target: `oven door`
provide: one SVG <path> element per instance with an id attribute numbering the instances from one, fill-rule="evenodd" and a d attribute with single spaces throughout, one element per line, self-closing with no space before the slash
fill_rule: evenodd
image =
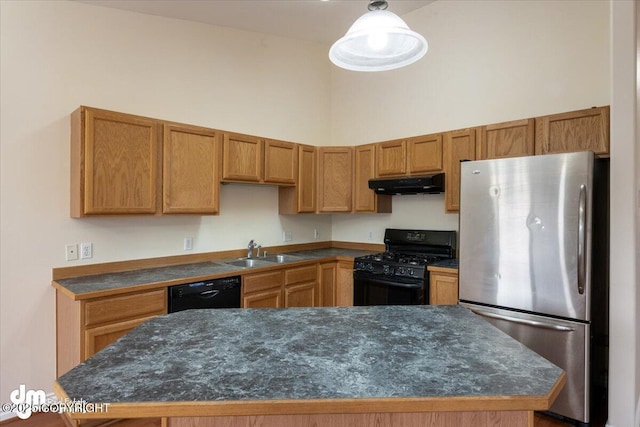
<path id="1" fill-rule="evenodd" d="M 354 273 L 354 306 L 383 305 L 418 305 L 423 304 L 427 301 L 425 293 L 425 282 L 424 278 L 402 278 L 385 276 L 356 270 Z"/>

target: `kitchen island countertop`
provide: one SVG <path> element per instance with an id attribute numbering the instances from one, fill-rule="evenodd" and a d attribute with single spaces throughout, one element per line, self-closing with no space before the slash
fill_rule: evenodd
<path id="1" fill-rule="evenodd" d="M 187 416 L 207 417 L 270 414 L 307 414 L 401 412 L 410 402 L 411 412 L 450 411 L 480 411 L 547 410 L 566 379 L 562 370 L 460 306 L 376 306 L 331 308 L 189 310 L 151 319 L 59 378 L 55 386 L 58 397 L 110 404 L 107 418 L 150 416 L 170 417 Z M 76 414 L 75 418 L 105 418 L 104 414 Z"/>

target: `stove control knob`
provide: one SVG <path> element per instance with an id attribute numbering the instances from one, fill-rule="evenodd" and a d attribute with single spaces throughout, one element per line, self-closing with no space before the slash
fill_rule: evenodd
<path id="1" fill-rule="evenodd" d="M 403 267 L 398 267 L 397 272 L 398 275 L 403 275 L 405 272 L 405 268 Z"/>
<path id="2" fill-rule="evenodd" d="M 385 274 L 387 275 L 390 274 L 390 267 L 387 265 L 386 264 L 383 268 L 384 275 Z"/>
<path id="3" fill-rule="evenodd" d="M 414 274 L 414 270 L 413 268 L 409 268 L 408 270 L 408 274 L 411 276 L 415 275 Z"/>

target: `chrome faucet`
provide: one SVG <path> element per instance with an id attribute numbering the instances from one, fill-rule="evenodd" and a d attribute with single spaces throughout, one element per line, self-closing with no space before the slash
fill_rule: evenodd
<path id="1" fill-rule="evenodd" d="M 257 244 L 256 249 L 256 258 L 260 258 L 260 251 L 262 247 L 261 244 Z"/>
<path id="2" fill-rule="evenodd" d="M 253 258 L 253 250 L 256 246 L 256 244 L 253 239 L 249 241 L 248 247 L 248 251 L 247 258 Z"/>

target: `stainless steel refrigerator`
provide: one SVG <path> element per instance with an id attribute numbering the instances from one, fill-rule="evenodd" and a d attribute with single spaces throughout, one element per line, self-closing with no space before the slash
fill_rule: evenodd
<path id="1" fill-rule="evenodd" d="M 608 334 L 608 159 L 595 159 L 592 152 L 573 153 L 461 162 L 461 183 L 459 245 L 459 297 L 462 304 L 566 371 L 568 382 L 549 411 L 575 421 L 577 425 L 599 425 L 603 417 L 598 409 L 606 409 Z"/>

